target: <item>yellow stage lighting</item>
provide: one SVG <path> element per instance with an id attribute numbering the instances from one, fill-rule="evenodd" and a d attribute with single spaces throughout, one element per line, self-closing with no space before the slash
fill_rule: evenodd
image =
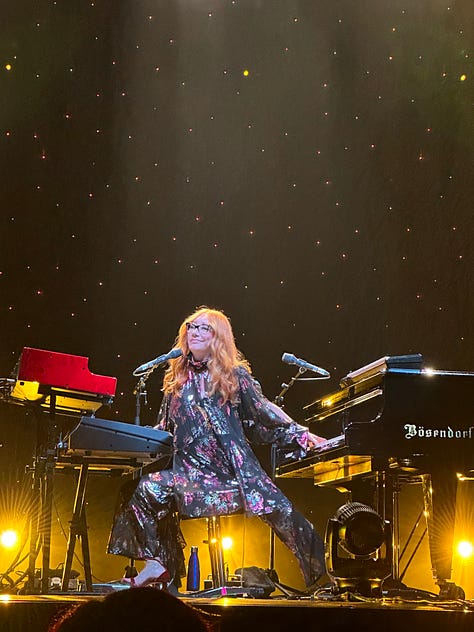
<path id="1" fill-rule="evenodd" d="M 0 543 L 3 548 L 10 549 L 14 548 L 17 544 L 19 540 L 18 533 L 14 530 L 11 529 L 3 531 L 0 535 Z"/>
<path id="2" fill-rule="evenodd" d="M 466 540 L 463 540 L 458 543 L 457 548 L 457 552 L 460 557 L 464 559 L 468 559 L 468 558 L 472 557 L 474 550 L 472 543 Z"/>
<path id="3" fill-rule="evenodd" d="M 233 544 L 233 542 L 232 538 L 226 536 L 222 538 L 222 547 L 224 550 L 228 550 L 232 548 Z"/>

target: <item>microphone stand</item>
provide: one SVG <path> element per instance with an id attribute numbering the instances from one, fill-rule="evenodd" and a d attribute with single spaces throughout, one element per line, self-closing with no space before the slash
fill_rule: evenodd
<path id="1" fill-rule="evenodd" d="M 147 405 L 147 392 L 145 389 L 146 385 L 146 381 L 156 367 L 152 367 L 141 375 L 139 380 L 132 393 L 136 396 L 136 412 L 134 422 L 135 425 L 140 425 L 141 402 L 143 398 L 144 405 Z"/>
<path id="2" fill-rule="evenodd" d="M 278 576 L 275 570 L 275 533 L 272 528 L 270 531 L 270 540 L 269 563 L 268 573 L 271 580 L 275 583 L 285 592 L 281 584 L 279 583 Z M 281 407 L 283 406 L 284 397 L 288 391 L 295 383 L 302 374 L 306 372 L 305 368 L 300 367 L 297 372 L 288 383 L 283 383 L 281 392 L 274 398 L 273 403 Z M 274 483 L 276 480 L 277 447 L 275 443 L 272 443 L 271 448 L 271 479 Z M 288 592 L 285 596 L 289 596 Z"/>
<path id="3" fill-rule="evenodd" d="M 144 405 L 147 405 L 147 400 L 146 381 L 157 366 L 154 366 L 139 376 L 139 380 L 134 389 L 132 394 L 136 396 L 136 412 L 134 422 L 135 425 L 140 425 L 141 402 L 143 398 Z M 138 572 L 135 566 L 135 560 L 130 557 L 130 564 L 125 567 L 125 573 L 124 577 L 129 578 L 133 578 L 137 576 Z"/>
<path id="4" fill-rule="evenodd" d="M 266 572 L 271 581 L 284 593 L 286 597 L 304 596 L 306 592 L 300 591 L 280 583 L 275 567 L 275 534 L 273 528 L 270 531 L 270 543 L 269 566 Z M 308 369 L 299 367 L 296 375 L 292 377 L 288 384 L 282 383 L 282 389 L 278 395 L 274 398 L 273 403 L 282 408 L 284 397 L 289 390 L 299 378 L 305 381 L 312 381 L 320 379 L 327 379 L 326 377 L 300 378 Z M 276 478 L 277 450 L 276 444 L 272 442 L 271 449 L 271 479 L 275 484 Z"/>
<path id="5" fill-rule="evenodd" d="M 283 403 L 283 400 L 285 395 L 303 373 L 305 373 L 307 369 L 300 367 L 296 375 L 292 377 L 288 384 L 284 383 L 281 385 L 282 389 L 280 393 L 274 398 L 273 403 L 281 407 Z"/>

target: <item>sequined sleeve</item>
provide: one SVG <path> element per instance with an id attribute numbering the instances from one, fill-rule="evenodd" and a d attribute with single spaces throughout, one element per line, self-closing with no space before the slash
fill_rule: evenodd
<path id="1" fill-rule="evenodd" d="M 275 443 L 279 447 L 297 448 L 303 456 L 307 449 L 308 439 L 308 428 L 298 424 L 279 407 L 271 402 L 263 395 L 260 384 L 245 369 L 239 369 L 240 398 L 239 409 L 241 418 L 247 437 L 252 443 L 269 444 Z"/>
<path id="2" fill-rule="evenodd" d="M 157 418 L 157 422 L 155 428 L 169 432 L 173 435 L 174 429 L 174 424 L 169 416 L 169 408 L 171 399 L 171 395 L 170 394 L 164 395 L 160 406 Z"/>

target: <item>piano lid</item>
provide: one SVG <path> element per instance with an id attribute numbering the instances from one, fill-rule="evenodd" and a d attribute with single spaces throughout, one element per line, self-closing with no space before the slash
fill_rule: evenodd
<path id="1" fill-rule="evenodd" d="M 305 422 L 322 421 L 328 417 L 377 397 L 383 393 L 385 377 L 390 375 L 423 376 L 455 376 L 460 377 L 465 376 L 469 377 L 474 376 L 474 372 L 458 371 L 441 371 L 423 368 L 423 357 L 418 354 L 399 356 L 389 356 L 383 357 L 355 371 L 348 373 L 340 382 L 340 389 L 331 393 L 308 404 L 302 408 L 308 411 L 309 417 L 305 417 Z"/>
<path id="2" fill-rule="evenodd" d="M 54 395 L 56 411 L 78 414 L 83 414 L 97 410 L 100 406 L 111 403 L 115 394 L 117 382 L 117 378 L 108 376 L 96 375 L 89 370 L 87 357 L 25 347 L 22 352 L 14 372 L 15 377 L 9 399 L 14 403 L 25 404 L 37 404 L 45 408 L 51 408 L 52 399 Z"/>
<path id="3" fill-rule="evenodd" d="M 349 373 L 340 380 L 340 389 L 314 401 L 303 407 L 310 416 L 305 418 L 305 422 L 320 421 L 342 408 L 356 405 L 381 394 L 379 387 L 383 377 L 388 372 L 403 372 L 418 373 L 422 372 L 423 358 L 421 354 L 410 354 L 412 355 L 388 356 L 382 357 L 375 361 Z"/>
<path id="4" fill-rule="evenodd" d="M 368 378 L 374 375 L 384 373 L 388 370 L 393 369 L 416 371 L 421 370 L 423 363 L 423 358 L 421 354 L 410 354 L 412 355 L 389 356 L 385 356 L 348 374 L 340 380 L 340 386 L 343 387 Z"/>

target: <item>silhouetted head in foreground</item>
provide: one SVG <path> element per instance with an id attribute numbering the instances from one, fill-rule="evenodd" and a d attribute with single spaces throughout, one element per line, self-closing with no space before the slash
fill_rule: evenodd
<path id="1" fill-rule="evenodd" d="M 50 624 L 49 632 L 130 632 L 134 630 L 141 632 L 175 632 L 179 630 L 202 632 L 212 632 L 214 626 L 211 622 L 211 615 L 202 612 L 169 593 L 151 588 L 136 588 L 108 594 L 103 600 L 94 599 L 84 602 L 63 613 Z"/>

